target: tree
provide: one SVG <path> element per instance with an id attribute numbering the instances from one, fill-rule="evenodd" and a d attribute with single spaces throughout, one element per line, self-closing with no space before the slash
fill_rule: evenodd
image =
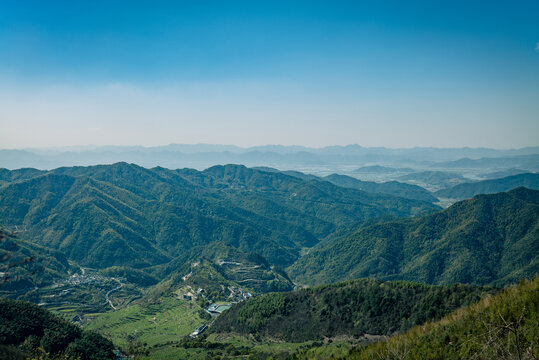
<path id="1" fill-rule="evenodd" d="M 12 253 L 18 249 L 18 246 L 15 240 L 15 235 L 13 232 L 9 233 L 3 228 L 0 227 L 0 287 L 8 281 L 19 280 L 25 276 L 33 275 L 30 273 L 14 276 L 10 275 L 10 270 L 21 266 L 34 260 L 34 256 L 26 257 L 17 261 L 11 260 L 12 256 Z"/>

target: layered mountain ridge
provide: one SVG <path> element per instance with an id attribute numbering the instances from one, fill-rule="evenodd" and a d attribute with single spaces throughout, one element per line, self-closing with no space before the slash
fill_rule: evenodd
<path id="1" fill-rule="evenodd" d="M 0 186 L 0 218 L 4 227 L 23 226 L 27 228 L 26 238 L 63 252 L 71 259 L 83 265 L 102 267 L 121 265 L 141 268 L 166 263 L 194 247 L 208 244 L 214 241 L 224 241 L 244 252 L 258 252 L 273 264 L 288 265 L 297 259 L 302 248 L 311 247 L 340 227 L 365 219 L 386 215 L 405 217 L 438 209 L 435 205 L 426 202 L 344 188 L 326 182 L 302 180 L 285 174 L 260 171 L 236 165 L 216 166 L 201 172 L 189 169 L 171 170 L 160 168 L 146 169 L 126 162 L 112 165 L 60 168 L 46 173 L 36 172 L 21 179 L 5 174 L 4 179 L 16 179 Z"/>

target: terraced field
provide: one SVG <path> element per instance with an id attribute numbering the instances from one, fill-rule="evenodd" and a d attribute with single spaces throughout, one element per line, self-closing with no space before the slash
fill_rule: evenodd
<path id="1" fill-rule="evenodd" d="M 97 315 L 85 328 L 89 330 L 95 330 L 111 339 L 115 345 L 125 349 L 135 346 L 146 349 L 152 353 L 164 346 L 178 341 L 190 333 L 204 322 L 200 317 L 198 313 L 201 308 L 194 303 L 171 297 L 163 297 L 153 303 L 142 305 L 138 304 L 113 312 Z"/>

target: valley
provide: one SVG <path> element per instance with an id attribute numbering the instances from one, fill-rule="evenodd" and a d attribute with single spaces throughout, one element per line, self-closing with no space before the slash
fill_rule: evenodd
<path id="1" fill-rule="evenodd" d="M 438 320 L 452 312 L 500 292 L 502 287 L 534 276 L 539 270 L 539 208 L 537 191 L 518 186 L 522 184 L 534 187 L 534 174 L 519 174 L 494 180 L 477 181 L 458 185 L 481 189 L 510 188 L 508 192 L 477 196 L 464 201 L 451 200 L 445 209 L 435 204 L 445 201 L 422 187 L 394 181 L 378 183 L 335 174 L 323 177 L 269 168 L 254 169 L 237 165 L 215 166 L 203 171 L 156 168 L 148 169 L 132 164 L 120 163 L 105 166 L 60 168 L 49 171 L 24 171 L 4 172 L 0 195 L 4 258 L 16 265 L 3 272 L 7 282 L 0 289 L 2 296 L 34 302 L 86 330 L 95 331 L 111 340 L 118 352 L 137 358 L 160 359 L 226 357 L 254 358 L 304 356 L 326 351 L 345 357 L 370 344 L 382 342 L 426 322 Z"/>
<path id="2" fill-rule="evenodd" d="M 539 1 L 276 1 L 24 1 L 0 1 L 0 360 L 539 360 Z"/>

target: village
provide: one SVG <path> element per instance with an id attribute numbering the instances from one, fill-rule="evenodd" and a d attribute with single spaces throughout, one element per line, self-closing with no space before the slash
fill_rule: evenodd
<path id="1" fill-rule="evenodd" d="M 205 291 L 202 287 L 195 290 L 190 286 L 188 284 L 187 286 L 178 290 L 177 293 L 183 300 L 190 301 L 196 301 L 199 297 L 212 304 L 204 308 L 204 311 L 211 316 L 212 321 L 224 311 L 230 309 L 233 305 L 251 298 L 253 295 L 243 289 L 233 286 L 227 286 L 230 293 L 226 302 L 213 302 L 213 300 L 205 295 Z M 204 323 L 196 329 L 190 334 L 190 337 L 195 338 L 205 332 L 212 323 Z"/>
<path id="2" fill-rule="evenodd" d="M 76 305 L 80 295 L 79 293 L 81 289 L 91 289 L 88 287 L 95 287 L 103 293 L 104 297 L 102 304 L 107 305 L 116 311 L 116 307 L 112 303 L 110 296 L 113 292 L 117 291 L 123 287 L 127 281 L 124 277 L 106 277 L 84 268 L 80 268 L 81 273 L 76 273 L 71 275 L 62 281 L 54 284 L 50 287 L 41 289 L 41 299 L 40 306 L 46 306 L 50 307 L 65 304 L 69 304 Z M 81 303 L 80 306 L 86 306 L 90 304 Z"/>

